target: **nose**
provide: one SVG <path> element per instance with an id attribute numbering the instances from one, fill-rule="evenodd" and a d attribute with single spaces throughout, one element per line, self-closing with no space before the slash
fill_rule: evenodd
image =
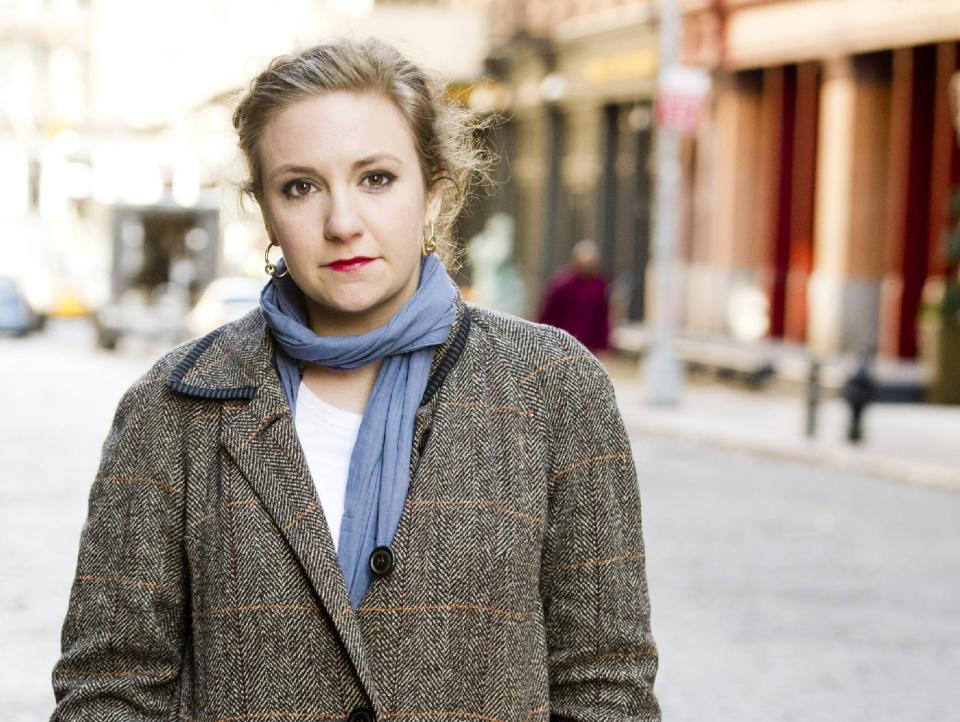
<path id="1" fill-rule="evenodd" d="M 363 222 L 348 191 L 330 192 L 326 212 L 326 217 L 324 223 L 324 236 L 326 240 L 343 243 L 350 241 L 362 235 L 363 231 Z"/>

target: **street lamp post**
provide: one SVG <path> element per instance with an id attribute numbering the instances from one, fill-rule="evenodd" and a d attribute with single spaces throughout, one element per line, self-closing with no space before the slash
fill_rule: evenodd
<path id="1" fill-rule="evenodd" d="M 677 404 L 682 388 L 682 377 L 680 364 L 674 353 L 673 345 L 675 318 L 677 309 L 675 275 L 680 183 L 679 148 L 679 131 L 670 122 L 664 122 L 660 107 L 664 102 L 665 79 L 678 67 L 681 36 L 680 0 L 661 0 L 659 23 L 660 45 L 660 77 L 658 85 L 658 127 L 656 139 L 656 158 L 657 162 L 654 246 L 653 250 L 654 270 L 654 316 L 651 342 L 644 369 L 646 380 L 648 401 L 653 404 L 672 405 Z"/>

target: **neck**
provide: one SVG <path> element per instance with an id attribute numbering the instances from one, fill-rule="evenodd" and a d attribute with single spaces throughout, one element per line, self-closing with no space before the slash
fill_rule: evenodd
<path id="1" fill-rule="evenodd" d="M 310 299 L 306 297 L 306 305 L 309 327 L 318 336 L 348 336 L 364 334 L 387 323 L 393 311 L 386 313 L 378 312 L 361 314 L 355 314 L 336 312 L 318 305 Z"/>
<path id="2" fill-rule="evenodd" d="M 377 379 L 382 359 L 378 359 L 368 365 L 348 370 L 335 369 L 317 364 L 307 364 L 304 369 L 302 380 L 310 390 L 326 402 L 337 408 L 355 413 L 363 413 Z"/>

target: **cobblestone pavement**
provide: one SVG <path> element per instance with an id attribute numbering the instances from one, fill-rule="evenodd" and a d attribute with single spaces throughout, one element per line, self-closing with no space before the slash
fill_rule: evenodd
<path id="1" fill-rule="evenodd" d="M 836 721 L 844 720 L 949 722 L 960 711 L 960 602 L 960 496 L 872 477 L 650 436 L 633 438 L 643 500 L 654 630 L 662 654 L 657 687 L 667 722 Z M 0 409 L 0 578 L 0 718 L 9 722 L 46 720 L 53 706 L 49 674 L 59 650 L 59 633 L 68 598 L 88 491 L 104 436 L 121 392 L 149 365 L 151 352 L 107 356 L 89 351 L 89 334 L 69 326 L 26 341 L 0 340 Z"/>

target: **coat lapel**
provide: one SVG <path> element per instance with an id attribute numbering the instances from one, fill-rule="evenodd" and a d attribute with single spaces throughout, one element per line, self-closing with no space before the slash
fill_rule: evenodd
<path id="1" fill-rule="evenodd" d="M 364 658 L 360 628 L 352 607 L 331 535 L 320 505 L 315 489 L 278 376 L 271 365 L 258 380 L 257 393 L 249 403 L 222 425 L 221 437 L 222 443 L 252 487 L 300 564 L 327 612 L 360 679 L 372 700 L 375 693 L 372 671 Z"/>
<path id="2" fill-rule="evenodd" d="M 201 339 L 167 381 L 167 386 L 176 392 L 211 399 L 249 399 L 249 404 L 223 406 L 220 441 L 250 485 L 290 548 L 326 611 L 360 680 L 374 704 L 376 695 L 372 670 L 364 658 L 360 627 L 351 605 L 333 541 L 319 503 L 289 407 L 273 362 L 273 342 L 258 309 L 238 321 Z"/>

